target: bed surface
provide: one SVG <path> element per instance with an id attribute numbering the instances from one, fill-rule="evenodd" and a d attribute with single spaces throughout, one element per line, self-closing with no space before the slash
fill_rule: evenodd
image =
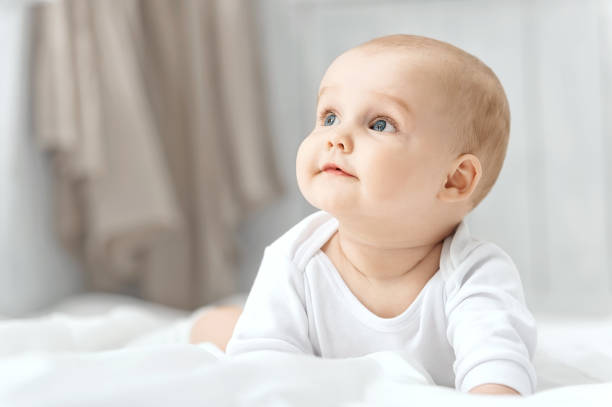
<path id="1" fill-rule="evenodd" d="M 423 397 L 461 404 L 465 399 L 473 406 L 475 398 L 436 386 L 424 386 L 420 375 L 399 355 L 390 353 L 341 361 L 298 357 L 291 355 L 254 355 L 229 362 L 213 344 L 188 345 L 190 322 L 198 315 L 122 296 L 103 294 L 86 294 L 70 298 L 27 319 L 0 320 L 0 405 L 108 405 L 109 400 L 120 404 L 127 400 L 145 402 L 150 405 L 165 405 L 176 400 L 165 398 L 159 392 L 174 394 L 180 389 L 185 397 L 184 405 L 199 405 L 203 400 L 230 405 L 242 405 L 233 389 L 243 388 L 246 405 L 265 405 L 271 394 L 277 394 L 282 405 L 307 405 L 297 401 L 326 404 L 333 399 L 340 405 L 367 405 L 370 396 L 380 405 L 395 405 L 404 391 L 407 397 Z M 538 387 L 535 395 L 509 401 L 513 405 L 545 405 L 551 402 L 564 405 L 580 400 L 580 405 L 612 405 L 612 317 L 562 319 L 554 316 L 536 315 L 538 323 L 538 347 L 534 361 L 538 375 Z M 245 297 L 235 296 L 219 302 L 241 304 Z M 392 387 L 397 397 L 384 399 Z M 120 378 L 117 386 L 107 387 Z M 320 382 L 324 376 L 331 382 Z M 355 388 L 364 389 L 356 395 Z"/>

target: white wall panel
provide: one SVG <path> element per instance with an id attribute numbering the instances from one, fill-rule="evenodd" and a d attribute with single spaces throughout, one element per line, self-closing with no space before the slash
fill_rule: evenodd
<path id="1" fill-rule="evenodd" d="M 82 274 L 73 260 L 58 242 L 54 228 L 51 180 L 49 164 L 36 145 L 30 124 L 27 80 L 28 74 L 29 27 L 25 4 L 11 2 L 0 5 L 0 211 L 0 315 L 15 316 L 22 315 L 57 301 L 69 294 L 83 290 Z"/>
<path id="2" fill-rule="evenodd" d="M 605 150 L 600 99 L 601 80 L 600 35 L 597 2 L 541 1 L 531 6 L 533 11 L 531 53 L 534 58 L 532 65 L 535 85 L 532 90 L 534 112 L 532 137 L 539 139 L 539 152 L 531 158 L 540 162 L 538 184 L 533 186 L 532 191 L 537 191 L 542 201 L 533 211 L 534 216 L 543 218 L 544 232 L 540 231 L 541 240 L 535 241 L 545 258 L 536 272 L 545 277 L 546 289 L 542 294 L 547 305 L 570 311 L 573 307 L 609 307 L 609 271 L 606 252 L 611 243 L 607 240 L 606 209 L 611 204 L 606 199 L 606 156 L 610 153 Z"/>

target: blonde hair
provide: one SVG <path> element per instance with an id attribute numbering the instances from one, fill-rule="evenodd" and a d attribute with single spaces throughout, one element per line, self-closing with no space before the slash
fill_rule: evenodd
<path id="1" fill-rule="evenodd" d="M 482 168 L 482 176 L 472 196 L 472 208 L 476 207 L 487 195 L 495 183 L 505 160 L 510 130 L 510 112 L 508 100 L 499 79 L 489 67 L 476 57 L 450 44 L 430 38 L 414 35 L 398 34 L 373 39 L 357 47 L 358 49 L 381 50 L 400 48 L 419 51 L 423 56 L 435 58 L 440 83 L 447 95 L 454 126 L 457 130 L 455 140 L 458 142 L 450 144 L 450 151 L 458 155 L 469 153 L 475 155 L 480 160 Z"/>

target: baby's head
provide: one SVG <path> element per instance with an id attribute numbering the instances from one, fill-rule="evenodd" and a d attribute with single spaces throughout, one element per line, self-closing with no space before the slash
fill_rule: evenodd
<path id="1" fill-rule="evenodd" d="M 343 223 L 364 225 L 364 233 L 381 233 L 388 237 L 390 243 L 411 240 L 417 231 L 427 239 L 440 238 L 448 234 L 457 223 L 487 195 L 497 178 L 504 160 L 509 136 L 510 118 L 509 106 L 502 86 L 493 71 L 475 57 L 449 44 L 428 38 L 409 35 L 393 35 L 372 40 L 344 53 L 334 60 L 321 81 L 317 104 L 317 123 L 301 145 L 297 157 L 297 177 L 301 192 L 312 205 L 333 214 Z"/>

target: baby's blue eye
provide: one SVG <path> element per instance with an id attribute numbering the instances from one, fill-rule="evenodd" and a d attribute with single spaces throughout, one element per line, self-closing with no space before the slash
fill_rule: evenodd
<path id="1" fill-rule="evenodd" d="M 329 113 L 324 119 L 324 126 L 330 126 L 334 124 L 336 120 L 336 115 L 332 113 Z"/>
<path id="2" fill-rule="evenodd" d="M 391 132 L 396 130 L 393 125 L 386 120 L 382 119 L 378 119 L 372 126 L 371 128 L 376 131 L 381 132 L 385 131 L 386 130 Z"/>

